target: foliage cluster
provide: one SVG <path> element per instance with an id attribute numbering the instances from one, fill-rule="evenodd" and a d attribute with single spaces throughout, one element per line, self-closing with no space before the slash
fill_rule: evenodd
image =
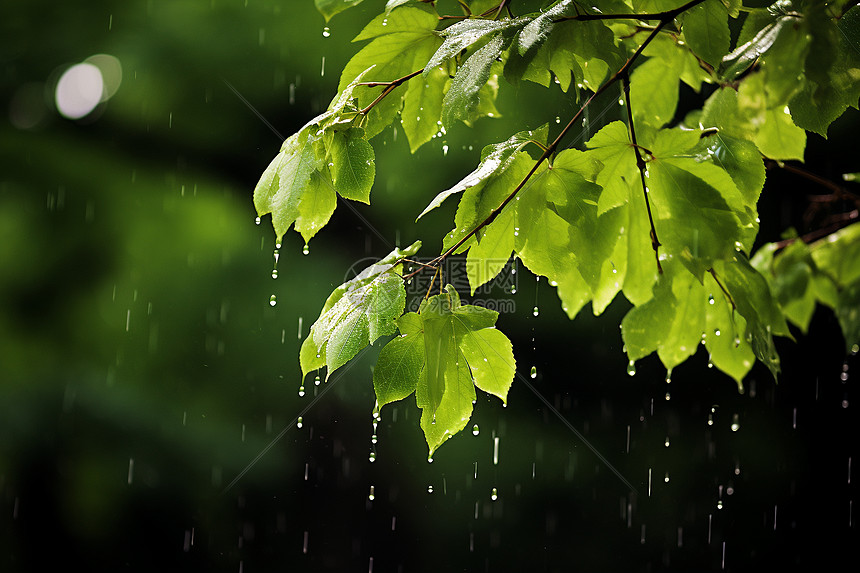
<path id="1" fill-rule="evenodd" d="M 757 359 L 776 376 L 781 368 L 773 337 L 792 337 L 789 323 L 805 333 L 817 302 L 831 307 L 839 319 L 849 352 L 860 340 L 860 226 L 856 225 L 858 194 L 830 182 L 835 198 L 854 204 L 814 234 L 754 248 L 760 222 L 757 206 L 769 167 L 803 160 L 808 130 L 826 137 L 829 125 L 860 99 L 860 10 L 853 1 L 781 0 L 764 8 L 745 7 L 740 0 L 561 0 L 543 5 L 517 0 L 457 0 L 452 16 L 431 0 L 391 0 L 354 40 L 364 44 L 342 70 L 337 94 L 328 109 L 286 140 L 254 189 L 258 215 L 271 214 L 278 243 L 292 225 L 307 243 L 329 220 L 340 198 L 368 203 L 376 169 L 372 139 L 397 122 L 414 151 L 446 130 L 500 115 L 495 103 L 499 90 L 527 81 L 562 91 L 559 97 L 576 100 L 582 107 L 556 134 L 550 125 L 517 133 L 505 141 L 485 146 L 477 168 L 431 201 L 418 218 L 452 197 L 459 198 L 453 228 L 444 238 L 442 252 L 429 263 L 414 262 L 420 243 L 395 251 L 333 291 L 301 349 L 302 376 L 325 366 L 329 375 L 381 337 L 395 335 L 380 352 L 373 379 L 379 407 L 415 393 L 430 454 L 468 423 L 477 387 L 504 400 L 517 371 L 509 339 L 494 327 L 498 313 L 460 302 L 460 295 L 440 275 L 441 264 L 451 255 L 465 253 L 471 293 L 498 275 L 511 255 L 555 286 L 562 305 L 571 320 L 588 304 L 599 315 L 619 293 L 633 306 L 620 325 L 630 365 L 655 351 L 669 372 L 705 345 L 712 365 L 741 383 Z M 615 89 L 627 119 L 606 124 L 579 149 L 563 146 L 594 99 Z M 417 313 L 405 312 L 405 282 L 420 272 L 439 277 L 439 294 L 425 296 Z M 682 83 L 701 96 L 701 107 L 682 116 L 678 110 Z M 362 0 L 315 0 L 326 20 Z"/>

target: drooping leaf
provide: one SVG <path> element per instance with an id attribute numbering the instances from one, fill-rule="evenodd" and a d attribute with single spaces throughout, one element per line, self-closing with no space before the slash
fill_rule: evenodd
<path id="1" fill-rule="evenodd" d="M 359 4 L 364 0 L 314 0 L 316 8 L 324 17 L 327 23 L 334 15 Z"/>
<path id="2" fill-rule="evenodd" d="M 456 23 L 444 30 L 441 34 L 445 39 L 426 64 L 425 75 L 432 69 L 440 66 L 445 62 L 489 36 L 498 38 L 500 32 L 514 28 L 519 28 L 527 24 L 531 19 L 522 17 L 515 19 L 490 20 L 486 19 L 466 19 Z"/>
<path id="3" fill-rule="evenodd" d="M 374 374 L 374 385 L 380 406 L 415 393 L 418 406 L 422 409 L 421 424 L 431 455 L 446 440 L 461 430 L 470 418 L 475 397 L 475 386 L 505 401 L 516 370 L 511 344 L 505 335 L 493 328 L 499 313 L 480 307 L 461 304 L 456 290 L 449 284 L 444 293 L 430 297 L 422 302 L 419 313 L 408 313 L 396 322 L 402 334 L 387 344 L 381 352 Z"/>
<path id="4" fill-rule="evenodd" d="M 420 241 L 404 249 L 396 249 L 381 261 L 365 269 L 354 278 L 339 286 L 328 298 L 317 320 L 312 326 L 300 352 L 300 359 L 304 378 L 311 369 L 317 368 L 324 362 L 327 367 L 327 379 L 338 368 L 350 360 L 362 349 L 384 335 L 393 334 L 395 329 L 395 321 L 403 312 L 405 305 L 405 290 L 401 276 L 402 267 L 398 262 L 405 257 L 414 255 L 420 247 Z"/>
<path id="5" fill-rule="evenodd" d="M 479 116 L 478 110 L 481 100 L 481 94 L 491 77 L 493 68 L 497 63 L 503 51 L 510 41 L 510 37 L 503 34 L 497 34 L 461 64 L 444 98 L 442 108 L 442 122 L 450 128 L 459 119 L 469 123 Z"/>

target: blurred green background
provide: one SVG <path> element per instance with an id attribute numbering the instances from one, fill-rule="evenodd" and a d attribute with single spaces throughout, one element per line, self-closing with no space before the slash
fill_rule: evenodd
<path id="1" fill-rule="evenodd" d="M 342 203 L 304 256 L 299 235 L 285 236 L 274 281 L 274 237 L 267 217 L 258 227 L 250 196 L 257 179 L 286 137 L 327 106 L 344 64 L 357 47 L 349 41 L 385 4 L 370 0 L 325 24 L 309 0 L 137 0 L 126 2 L 17 2 L 0 9 L 0 460 L 0 571 L 40 571 L 55 562 L 101 570 L 404 571 L 741 570 L 761 563 L 792 567 L 834 562 L 849 553 L 856 482 L 849 481 L 857 434 L 852 369 L 832 314 L 819 310 L 809 336 L 781 344 L 786 373 L 778 385 L 758 366 L 741 395 L 729 378 L 707 369 L 703 352 L 675 371 L 670 388 L 654 357 L 640 362 L 637 376 L 627 377 L 617 324 L 627 307 L 620 299 L 599 319 L 586 310 L 572 323 L 563 316 L 552 288 L 519 268 L 517 294 L 494 293 L 515 302 L 518 312 L 502 315 L 498 324 L 513 340 L 520 371 L 546 403 L 519 380 L 511 390 L 509 407 L 479 396 L 474 421 L 480 428 L 448 442 L 429 464 L 413 400 L 384 409 L 376 445 L 371 440 L 373 348 L 327 385 L 308 384 L 301 398 L 297 350 L 329 292 L 361 261 L 422 238 L 425 256 L 435 255 L 454 214 L 452 203 L 413 224 L 429 199 L 473 169 L 483 145 L 575 113 L 575 101 L 531 84 L 504 90 L 499 105 L 504 118 L 454 130 L 410 156 L 404 137 L 390 128 L 374 140 L 378 172 L 370 206 Z M 122 77 L 113 96 L 80 119 L 64 118 L 54 97 L 64 71 L 98 54 L 113 56 L 88 61 L 119 63 Z M 788 225 L 803 228 L 806 186 L 776 173 L 762 201 L 763 240 L 775 240 Z M 829 142 L 811 136 L 809 166 L 829 178 L 856 169 L 856 111 L 834 124 Z M 617 117 L 614 94 L 596 103 L 580 139 Z M 632 493 L 558 416 L 583 435 L 637 489 Z"/>

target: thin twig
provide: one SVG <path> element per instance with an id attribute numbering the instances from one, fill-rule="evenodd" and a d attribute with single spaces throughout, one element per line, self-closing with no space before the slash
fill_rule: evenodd
<path id="1" fill-rule="evenodd" d="M 799 240 L 805 243 L 812 243 L 844 228 L 846 224 L 860 217 L 860 210 L 854 208 L 854 210 L 835 216 L 836 222 L 823 228 L 819 229 L 798 237 L 787 239 L 774 243 L 776 250 L 778 251 L 786 247 Z"/>
<path id="2" fill-rule="evenodd" d="M 628 117 L 628 125 L 631 142 L 635 153 L 637 167 L 639 171 L 643 194 L 645 201 L 650 227 L 650 236 L 652 247 L 654 251 L 658 270 L 661 275 L 663 272 L 659 256 L 659 247 L 661 246 L 657 234 L 652 213 L 646 181 L 646 163 L 638 145 L 634 127 L 634 122 L 629 95 L 630 87 L 630 81 L 629 74 L 625 73 L 622 77 L 622 82 Z"/>
<path id="3" fill-rule="evenodd" d="M 835 197 L 850 199 L 856 202 L 860 201 L 860 196 L 841 185 L 818 175 L 806 169 L 779 161 L 767 159 L 765 164 L 769 168 L 777 167 L 786 171 L 804 178 L 828 189 L 832 191 Z"/>
<path id="4" fill-rule="evenodd" d="M 708 271 L 711 275 L 722 291 L 727 298 L 731 305 L 733 312 L 737 310 L 737 307 L 731 295 L 722 283 L 713 268 L 709 268 Z"/>
<path id="5" fill-rule="evenodd" d="M 380 95 L 363 109 L 359 111 L 359 115 L 366 116 L 373 107 L 374 107 L 395 89 L 402 84 L 411 79 L 423 73 L 424 69 L 423 68 L 390 82 L 366 82 L 358 84 L 371 87 L 386 86 L 386 87 Z"/>

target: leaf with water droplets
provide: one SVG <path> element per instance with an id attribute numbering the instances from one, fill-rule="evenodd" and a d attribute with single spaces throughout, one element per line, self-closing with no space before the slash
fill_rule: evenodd
<path id="1" fill-rule="evenodd" d="M 465 19 L 449 27 L 443 31 L 444 41 L 426 64 L 425 75 L 430 70 L 441 65 L 450 59 L 479 42 L 488 36 L 493 36 L 489 43 L 498 42 L 501 37 L 499 33 L 512 28 L 519 28 L 527 24 L 532 19 L 524 17 L 514 19 L 502 19 L 498 20 L 480 19 Z M 493 49 L 497 52 L 493 58 L 501 54 L 501 44 Z"/>
<path id="2" fill-rule="evenodd" d="M 338 131 L 334 133 L 328 149 L 333 165 L 331 169 L 334 187 L 341 196 L 347 199 L 355 200 L 370 204 L 370 192 L 375 176 L 375 155 L 372 147 L 364 136 L 364 130 L 360 128 L 351 128 L 345 131 Z"/>
<path id="3" fill-rule="evenodd" d="M 380 406 L 405 397 L 415 391 L 417 404 L 422 409 L 421 424 L 431 455 L 446 440 L 464 428 L 469 420 L 476 396 L 475 386 L 505 401 L 515 372 L 511 343 L 504 334 L 493 328 L 499 313 L 477 306 L 461 305 L 459 295 L 449 284 L 442 294 L 430 297 L 422 302 L 419 313 L 407 313 L 396 322 L 402 335 L 393 339 L 382 349 L 374 374 L 374 385 Z"/>
<path id="4" fill-rule="evenodd" d="M 356 77 L 370 66 L 375 66 L 366 79 L 379 83 L 394 81 L 425 68 L 426 76 L 412 79 L 407 86 L 401 86 L 374 106 L 365 117 L 363 123 L 367 138 L 372 138 L 393 122 L 402 109 L 401 122 L 413 151 L 431 139 L 441 115 L 442 92 L 447 80 L 447 74 L 438 74 L 424 66 L 443 41 L 435 29 L 439 21 L 435 10 L 427 4 L 412 4 L 381 14 L 372 20 L 353 41 L 369 40 L 368 44 L 352 57 L 343 69 L 339 84 L 339 91 L 343 92 Z M 363 86 L 355 93 L 357 108 L 362 109 L 370 105 L 379 95 L 384 86 Z"/>
<path id="5" fill-rule="evenodd" d="M 486 93 L 485 89 L 493 75 L 493 68 L 499 66 L 498 61 L 511 39 L 510 35 L 498 34 L 490 39 L 486 44 L 467 58 L 459 68 L 444 97 L 442 111 L 442 122 L 450 128 L 459 118 L 468 124 L 481 115 L 479 112 L 482 94 Z"/>
<path id="6" fill-rule="evenodd" d="M 314 0 L 316 8 L 324 17 L 327 23 L 334 15 L 359 4 L 364 0 Z"/>
<path id="7" fill-rule="evenodd" d="M 311 370 L 318 369 L 323 361 L 327 367 L 327 379 L 338 368 L 355 356 L 359 351 L 382 336 L 395 333 L 395 321 L 403 312 L 405 305 L 405 290 L 401 276 L 402 270 L 401 259 L 415 254 L 420 246 L 420 241 L 405 249 L 396 249 L 385 258 L 365 269 L 354 278 L 341 285 L 329 296 L 317 321 L 313 324 L 299 354 L 304 378 Z"/>

